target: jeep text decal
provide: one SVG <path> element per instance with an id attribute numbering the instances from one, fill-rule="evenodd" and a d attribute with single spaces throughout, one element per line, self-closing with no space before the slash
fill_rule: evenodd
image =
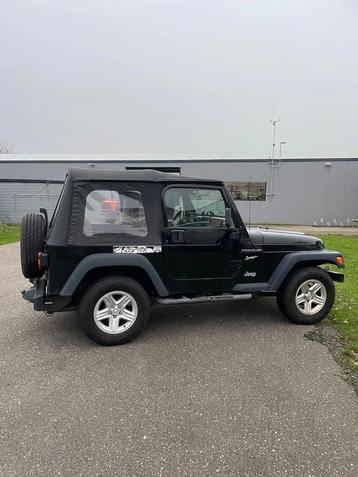
<path id="1" fill-rule="evenodd" d="M 146 246 L 142 245 L 144 246 L 114 246 L 113 249 L 113 253 L 129 253 L 140 254 L 157 253 L 161 253 L 162 251 L 162 246 L 160 245 Z"/>
<path id="2" fill-rule="evenodd" d="M 256 272 L 251 272 L 247 271 L 244 273 L 244 277 L 250 277 L 254 278 L 256 276 Z"/>

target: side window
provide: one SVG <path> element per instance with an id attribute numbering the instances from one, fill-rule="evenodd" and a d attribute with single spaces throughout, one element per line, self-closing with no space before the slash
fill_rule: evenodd
<path id="1" fill-rule="evenodd" d="M 226 185 L 230 192 L 232 197 L 234 200 L 251 201 L 266 201 L 266 182 L 227 182 Z"/>
<path id="2" fill-rule="evenodd" d="M 83 231 L 84 235 L 89 237 L 94 236 L 110 234 L 119 234 L 143 237 L 148 233 L 146 220 L 141 193 L 137 191 L 127 191 L 123 193 L 117 191 L 107 190 L 94 190 L 87 195 L 86 201 Z"/>
<path id="3" fill-rule="evenodd" d="M 220 228 L 225 225 L 225 202 L 220 189 L 178 188 L 169 188 L 165 193 L 164 202 L 168 225 L 171 227 L 199 227 Z"/>

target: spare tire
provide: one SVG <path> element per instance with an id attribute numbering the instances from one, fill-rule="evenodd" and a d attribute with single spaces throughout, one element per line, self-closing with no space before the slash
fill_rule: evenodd
<path id="1" fill-rule="evenodd" d="M 23 217 L 21 224 L 20 244 L 21 254 L 21 264 L 23 275 L 27 278 L 36 278 L 42 276 L 43 271 L 38 269 L 38 253 L 43 250 L 45 233 L 46 233 L 46 224 L 43 216 L 39 214 L 28 214 Z"/>

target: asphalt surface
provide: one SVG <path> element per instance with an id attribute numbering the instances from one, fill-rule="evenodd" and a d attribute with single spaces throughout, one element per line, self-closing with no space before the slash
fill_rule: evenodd
<path id="1" fill-rule="evenodd" d="M 310 328 L 291 324 L 278 312 L 273 299 L 236 303 L 154 308 L 149 327 L 136 341 L 121 347 L 106 348 L 93 344 L 81 333 L 74 313 L 57 314 L 50 317 L 35 312 L 20 296 L 20 291 L 27 284 L 20 272 L 17 243 L 0 247 L 0 318 L 1 330 L 0 353 L 1 380 L 0 419 L 0 476 L 100 475 L 117 476 L 340 476 L 358 476 L 358 411 L 357 400 L 351 387 L 342 380 L 340 370 L 323 345 L 305 340 L 304 333 Z"/>

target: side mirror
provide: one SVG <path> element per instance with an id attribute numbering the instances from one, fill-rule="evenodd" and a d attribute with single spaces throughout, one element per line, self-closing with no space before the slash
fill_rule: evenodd
<path id="1" fill-rule="evenodd" d="M 225 226 L 229 229 L 232 223 L 231 209 L 229 208 L 225 208 Z"/>

